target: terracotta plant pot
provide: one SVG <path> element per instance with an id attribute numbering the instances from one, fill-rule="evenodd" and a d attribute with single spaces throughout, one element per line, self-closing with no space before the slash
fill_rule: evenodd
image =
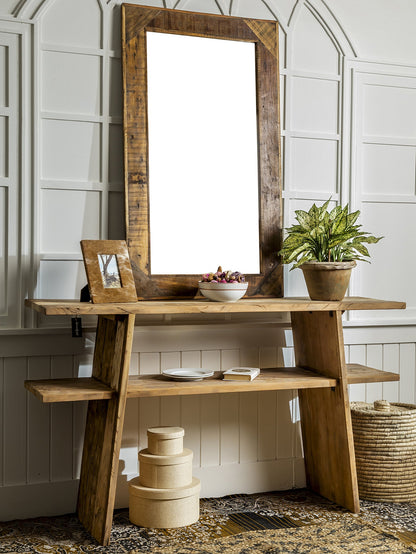
<path id="1" fill-rule="evenodd" d="M 349 283 L 352 268 L 356 266 L 355 260 L 346 262 L 306 262 L 300 266 L 303 272 L 309 295 L 312 300 L 319 300 L 338 301 L 343 299 Z"/>

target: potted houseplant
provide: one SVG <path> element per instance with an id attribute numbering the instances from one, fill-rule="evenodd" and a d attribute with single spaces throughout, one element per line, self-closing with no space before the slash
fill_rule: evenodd
<path id="1" fill-rule="evenodd" d="M 356 260 L 366 260 L 370 255 L 365 244 L 376 243 L 383 237 L 375 237 L 361 230 L 361 225 L 356 223 L 361 211 L 349 212 L 348 204 L 344 207 L 337 206 L 331 211 L 327 211 L 330 199 L 318 208 L 314 203 L 308 212 L 301 210 L 295 211 L 297 223 L 287 229 L 287 234 L 280 253 L 283 263 L 295 263 L 290 270 L 300 267 L 304 275 L 309 295 L 312 300 L 342 300 L 348 287 L 351 271 L 356 264 Z"/>

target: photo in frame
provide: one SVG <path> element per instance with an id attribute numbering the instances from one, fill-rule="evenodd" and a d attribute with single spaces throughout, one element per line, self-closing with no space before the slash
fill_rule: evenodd
<path id="1" fill-rule="evenodd" d="M 137 302 L 137 295 L 126 242 L 122 240 L 81 240 L 81 246 L 88 283 L 89 292 L 93 303 L 133 302 Z"/>

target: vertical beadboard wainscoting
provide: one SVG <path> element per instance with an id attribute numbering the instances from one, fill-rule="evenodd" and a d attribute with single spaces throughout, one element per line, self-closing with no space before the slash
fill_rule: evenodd
<path id="1" fill-rule="evenodd" d="M 120 459 L 116 507 L 127 507 L 128 481 L 138 473 L 138 451 L 147 446 L 146 428 L 157 425 L 179 425 L 185 428 L 185 446 L 194 452 L 194 475 L 202 480 L 202 496 L 219 496 L 232 493 L 288 489 L 305 485 L 300 425 L 296 390 L 197 396 L 133 399 L 128 400 Z M 67 330 L 0 335 L 0 399 L 2 418 L 0 429 L 0 520 L 70 512 L 75 510 L 86 410 L 86 402 L 51 404 L 42 404 L 24 389 L 23 380 L 91 375 L 94 333 L 86 333 L 82 339 L 72 339 Z M 235 365 L 271 367 L 294 365 L 291 331 L 283 324 L 251 326 L 231 323 L 211 325 L 136 327 L 130 374 L 158 373 L 168 367 L 194 367 L 225 369 Z M 400 382 L 350 386 L 350 399 L 371 401 L 377 398 L 414 403 L 416 398 L 415 364 L 416 356 L 416 326 L 397 327 L 346 327 L 345 336 L 347 361 L 361 363 L 383 370 L 400 372 Z"/>

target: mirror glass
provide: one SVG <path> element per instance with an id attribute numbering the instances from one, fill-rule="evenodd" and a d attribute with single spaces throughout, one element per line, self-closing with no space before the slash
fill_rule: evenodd
<path id="1" fill-rule="evenodd" d="M 260 272 L 259 247 L 259 200 L 255 62 L 255 43 L 152 32 L 147 32 L 148 118 L 149 156 L 150 256 L 151 274 L 197 274 L 216 270 L 218 265 L 227 269 L 256 274 Z"/>

